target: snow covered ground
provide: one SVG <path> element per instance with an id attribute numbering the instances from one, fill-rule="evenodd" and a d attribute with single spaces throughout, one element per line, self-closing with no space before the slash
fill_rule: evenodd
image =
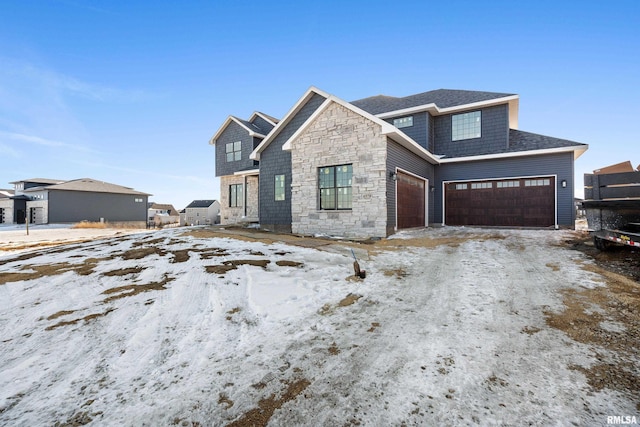
<path id="1" fill-rule="evenodd" d="M 579 343 L 546 324 L 544 312 L 563 311 L 561 289 L 603 287 L 602 277 L 581 267 L 589 263 L 581 253 L 562 247 L 567 231 L 527 231 L 446 228 L 402 233 L 373 246 L 333 242 L 316 249 L 279 242 L 265 243 L 208 236 L 206 229 L 185 234 L 184 229 L 172 229 L 0 256 L 0 425 L 25 426 L 70 424 L 146 426 L 281 425 L 601 425 L 612 415 L 638 415 L 637 402 L 612 390 L 593 391 L 577 366 L 588 367 L 597 361 L 592 347 Z M 350 247 L 354 247 L 367 276 L 364 281 L 354 280 Z"/>

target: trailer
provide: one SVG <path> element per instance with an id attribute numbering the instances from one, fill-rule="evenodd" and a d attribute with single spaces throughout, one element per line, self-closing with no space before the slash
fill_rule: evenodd
<path id="1" fill-rule="evenodd" d="M 640 248 L 640 171 L 602 174 L 584 174 L 585 192 L 585 199 L 582 203 L 582 207 L 585 211 L 589 231 L 594 239 L 594 245 L 600 250 L 606 250 L 613 244 L 618 244 Z"/>

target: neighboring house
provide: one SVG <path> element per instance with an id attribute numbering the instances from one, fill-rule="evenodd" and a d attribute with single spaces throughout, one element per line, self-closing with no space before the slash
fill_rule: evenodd
<path id="1" fill-rule="evenodd" d="M 146 226 L 147 211 L 146 207 L 149 194 L 137 191 L 130 188 L 86 178 L 66 181 L 39 179 L 30 179 L 12 182 L 15 194 L 11 198 L 13 202 L 13 223 L 25 223 L 25 216 L 31 223 L 37 224 L 58 223 L 73 223 L 83 221 L 121 223 L 142 227 Z"/>
<path id="2" fill-rule="evenodd" d="M 399 98 L 381 95 L 349 102 L 311 86 L 280 121 L 272 120 L 273 129 L 259 133 L 249 125 L 256 114 L 246 123 L 230 116 L 209 142 L 216 147 L 216 175 L 221 178 L 222 224 L 236 222 L 256 212 L 261 228 L 307 235 L 324 234 L 363 238 L 388 236 L 398 230 L 432 224 L 520 227 L 573 227 L 575 218 L 573 198 L 574 162 L 589 146 L 580 143 L 518 130 L 519 96 L 514 94 L 442 89 Z M 257 191 L 257 197 L 246 195 Z"/>
<path id="3" fill-rule="evenodd" d="M 180 222 L 180 216 L 178 211 L 170 204 L 161 204 L 157 203 L 149 202 L 147 211 L 148 213 L 147 218 L 148 224 L 154 226 L 158 224 L 164 225 L 165 224 L 172 224 Z"/>
<path id="4" fill-rule="evenodd" d="M 211 225 L 220 223 L 220 218 L 221 204 L 216 200 L 193 200 L 185 209 L 184 217 L 186 225 Z"/>
<path id="5" fill-rule="evenodd" d="M 14 190 L 0 189 L 0 224 L 10 224 L 14 222 L 14 201 L 12 198 L 14 195 Z"/>

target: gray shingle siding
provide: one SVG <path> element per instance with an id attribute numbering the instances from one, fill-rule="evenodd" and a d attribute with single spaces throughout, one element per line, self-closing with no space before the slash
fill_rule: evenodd
<path id="1" fill-rule="evenodd" d="M 429 185 L 434 185 L 435 181 L 434 173 L 434 166 L 430 164 L 415 154 L 409 151 L 391 139 L 388 139 L 387 152 L 387 172 L 394 172 L 396 167 L 429 180 Z M 395 183 L 392 179 L 388 179 L 386 184 L 387 200 L 387 227 L 395 228 L 396 220 L 396 188 Z M 432 193 L 428 193 L 428 214 L 429 222 L 433 222 L 434 214 L 434 207 L 432 197 Z"/>
<path id="2" fill-rule="evenodd" d="M 266 229 L 273 228 L 290 227 L 292 219 L 291 210 L 291 184 L 292 180 L 291 165 L 291 156 L 290 152 L 282 150 L 282 146 L 325 100 L 321 95 L 315 94 L 311 98 L 271 142 L 260 155 L 260 193 L 259 197 L 260 213 L 260 225 Z M 285 201 L 275 201 L 274 189 L 275 185 L 275 175 L 285 174 Z"/>
<path id="3" fill-rule="evenodd" d="M 575 213 L 573 197 L 574 171 L 573 152 L 562 153 L 478 161 L 441 164 L 436 171 L 436 177 L 438 184 L 435 189 L 433 201 L 435 210 L 434 223 L 442 223 L 442 181 L 458 181 L 479 179 L 523 177 L 533 176 L 557 175 L 556 183 L 558 200 L 557 205 L 558 224 L 562 226 L 573 226 Z M 567 188 L 562 188 L 560 184 L 562 180 L 567 180 Z"/>
<path id="4" fill-rule="evenodd" d="M 411 138 L 424 148 L 427 148 L 428 124 L 428 119 L 429 113 L 424 112 L 408 115 L 402 115 L 388 119 L 384 119 L 389 123 L 393 125 L 394 119 L 412 116 L 413 118 L 413 126 L 404 127 L 399 129 L 401 131 Z"/>
<path id="5" fill-rule="evenodd" d="M 275 127 L 261 117 L 260 116 L 256 116 L 253 121 L 252 123 L 260 129 L 262 134 L 266 135 Z"/>
<path id="6" fill-rule="evenodd" d="M 255 162 L 248 157 L 254 148 L 254 138 L 242 127 L 235 122 L 231 122 L 216 141 L 215 147 L 216 165 L 216 176 L 218 177 L 232 174 L 238 171 L 255 168 Z M 226 144 L 235 142 L 242 141 L 242 157 L 240 161 L 226 162 Z"/>
<path id="7" fill-rule="evenodd" d="M 48 223 L 73 223 L 85 220 L 97 222 L 103 219 L 109 222 L 123 222 L 134 221 L 147 222 L 147 207 L 148 197 L 140 195 L 83 192 L 77 191 L 49 191 L 48 198 Z M 142 202 L 136 202 L 135 199 L 142 199 Z"/>
<path id="8" fill-rule="evenodd" d="M 479 138 L 452 141 L 452 133 L 451 114 L 435 117 L 435 127 L 434 154 L 441 155 L 448 157 L 460 157 L 504 152 L 508 148 L 509 128 L 508 105 L 505 104 L 473 111 L 481 111 L 481 137 Z"/>

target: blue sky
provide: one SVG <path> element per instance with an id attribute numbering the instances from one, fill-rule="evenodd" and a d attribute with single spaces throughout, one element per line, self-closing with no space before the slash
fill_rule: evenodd
<path id="1" fill-rule="evenodd" d="M 589 144 L 590 148 L 576 163 L 576 196 L 582 196 L 582 173 L 627 160 L 640 165 L 640 107 L 640 1 L 545 1 L 525 2 L 503 1 L 406 1 L 242 2 L 146 2 L 61 0 L 37 1 L 4 1 L 0 3 L 0 188 L 11 188 L 9 182 L 33 177 L 68 179 L 88 177 L 115 183 L 153 194 L 151 200 L 184 208 L 192 199 L 219 198 L 219 182 L 214 176 L 214 148 L 207 142 L 230 113 L 246 119 L 256 110 L 281 118 L 311 85 L 349 101 L 379 94 L 402 96 L 440 88 L 493 91 L 520 94 L 519 129 Z"/>

